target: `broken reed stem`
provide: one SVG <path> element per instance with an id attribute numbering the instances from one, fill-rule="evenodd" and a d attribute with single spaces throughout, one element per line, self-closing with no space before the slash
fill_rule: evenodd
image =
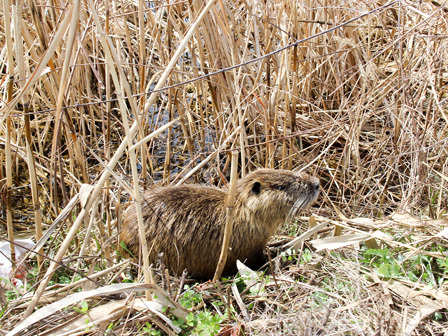
<path id="1" fill-rule="evenodd" d="M 213 283 L 220 279 L 226 263 L 228 254 L 230 238 L 232 234 L 233 228 L 234 203 L 235 197 L 235 189 L 237 177 L 238 163 L 238 151 L 232 151 L 231 156 L 231 176 L 229 189 L 228 193 L 226 215 L 226 221 L 224 235 L 222 244 L 221 251 L 216 270 L 213 279 Z"/>
<path id="2" fill-rule="evenodd" d="M 130 95 L 131 90 L 127 81 L 118 55 L 109 36 L 104 35 L 98 14 L 95 10 L 93 2 L 89 0 L 89 4 L 91 8 L 96 26 L 100 34 L 100 40 L 104 49 L 108 67 L 117 91 L 118 101 L 121 112 L 123 123 L 126 135 L 126 142 L 129 152 L 134 190 L 135 204 L 139 229 L 139 233 L 142 246 L 143 266 L 143 272 L 146 284 L 152 283 L 152 278 L 149 271 L 149 263 L 147 243 L 145 236 L 142 210 L 141 207 L 141 198 L 139 190 L 139 186 L 136 151 L 131 149 L 133 144 L 131 129 L 129 124 L 128 115 L 128 110 L 125 102 L 123 98 L 125 96 L 131 97 L 128 101 L 134 114 L 135 121 L 133 126 L 141 127 L 137 115 L 137 111 L 134 99 Z M 145 294 L 147 300 L 151 300 L 151 294 L 148 289 Z"/>

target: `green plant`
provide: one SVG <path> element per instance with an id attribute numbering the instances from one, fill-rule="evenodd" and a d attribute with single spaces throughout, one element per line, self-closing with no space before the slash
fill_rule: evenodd
<path id="1" fill-rule="evenodd" d="M 18 298 L 20 295 L 19 290 L 18 292 L 15 286 L 14 286 L 8 278 L 4 278 L 0 277 L 0 281 L 1 281 L 7 284 L 10 289 L 10 290 L 5 291 L 5 294 L 7 301 L 13 300 Z"/>
<path id="2" fill-rule="evenodd" d="M 162 332 L 160 330 L 156 329 L 148 322 L 147 321 L 145 325 L 142 329 L 147 335 L 154 336 L 161 336 L 162 334 Z"/>
<path id="3" fill-rule="evenodd" d="M 190 309 L 202 302 L 202 294 L 198 293 L 196 293 L 192 288 L 188 289 L 188 286 L 185 286 L 184 289 L 187 289 L 181 297 L 180 296 L 179 302 L 181 305 L 188 309 Z"/>
<path id="4" fill-rule="evenodd" d="M 399 265 L 396 260 L 388 249 L 367 249 L 363 255 L 364 259 L 362 261 L 370 265 L 379 276 L 387 278 L 396 278 L 402 276 L 402 271 Z"/>
<path id="5" fill-rule="evenodd" d="M 88 315 L 87 314 L 89 310 L 89 306 L 87 302 L 88 301 L 83 300 L 80 304 L 81 308 L 75 307 L 73 307 L 73 311 L 74 310 L 80 314 L 85 314 L 86 316 L 85 322 L 86 326 L 86 329 L 84 330 L 88 331 L 90 329 L 89 322 L 90 324 L 90 319 Z"/>
<path id="6" fill-rule="evenodd" d="M 419 254 L 409 257 L 404 257 L 401 253 L 386 249 L 372 249 L 364 251 L 362 261 L 370 265 L 378 275 L 385 278 L 403 278 L 415 282 L 420 281 L 429 285 L 434 286 L 440 285 L 446 280 L 448 272 L 448 259 L 440 259 L 429 256 Z"/>
<path id="7" fill-rule="evenodd" d="M 448 274 L 448 258 L 444 258 L 446 259 L 437 259 L 437 262 L 439 266 L 442 270 L 444 274 Z"/>
<path id="8" fill-rule="evenodd" d="M 191 333 L 192 334 L 204 336 L 209 335 L 217 335 L 221 328 L 220 324 L 224 321 L 223 317 L 217 314 L 213 314 L 207 310 L 197 312 L 196 313 L 190 312 L 187 316 L 186 324 L 192 328 Z"/>
<path id="9" fill-rule="evenodd" d="M 224 317 L 205 308 L 204 310 L 193 311 L 188 314 L 186 320 L 180 319 L 174 319 L 172 323 L 182 329 L 182 335 L 216 335 L 219 331 L 221 327 L 221 323 L 224 321 Z M 186 285 L 183 289 L 187 289 L 179 299 L 179 303 L 187 309 L 192 309 L 203 303 L 203 293 L 197 293 L 194 289 L 189 287 Z M 218 308 L 224 304 L 220 301 L 216 301 L 211 304 L 216 308 Z"/>
<path id="10" fill-rule="evenodd" d="M 85 314 L 87 313 L 89 309 L 89 305 L 88 305 L 87 301 L 83 300 L 80 304 L 81 308 L 75 307 L 72 308 L 77 312 L 81 314 Z"/>
<path id="11" fill-rule="evenodd" d="M 296 260 L 299 256 L 299 254 L 297 250 L 293 249 L 289 249 L 285 251 L 284 250 L 281 254 L 282 260 L 284 262 L 289 261 L 291 262 Z M 310 262 L 312 259 L 312 255 L 309 249 L 304 249 L 301 255 L 301 259 L 300 262 L 302 264 Z"/>
<path id="12" fill-rule="evenodd" d="M 114 329 L 115 325 L 112 321 L 112 323 L 110 323 L 105 331 L 105 333 L 103 334 L 107 335 L 114 334 L 113 331 L 113 327 Z"/>

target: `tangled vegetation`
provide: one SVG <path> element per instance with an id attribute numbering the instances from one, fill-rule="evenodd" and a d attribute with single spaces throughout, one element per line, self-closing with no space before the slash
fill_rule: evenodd
<path id="1" fill-rule="evenodd" d="M 2 241 L 32 238 L 39 244 L 21 260 L 12 254 L 13 271 L 4 276 L 0 290 L 2 334 L 45 335 L 102 334 L 293 335 L 444 335 L 448 333 L 448 234 L 447 230 L 448 170 L 448 6 L 439 1 L 300 1 L 284 0 L 262 1 L 91 1 L 3 1 L 0 16 L 0 120 Z M 117 256 L 121 212 L 137 199 L 140 190 L 157 185 L 199 182 L 226 188 L 230 176 L 230 151 L 238 151 L 240 176 L 259 167 L 303 170 L 320 178 L 322 191 L 317 204 L 293 223 L 286 223 L 270 246 L 270 264 L 266 273 L 243 270 L 237 276 L 214 283 L 195 283 L 192 279 L 170 277 L 169 271 L 155 265 L 144 277 L 143 266 Z M 155 299 L 149 303 L 141 293 L 150 290 Z"/>

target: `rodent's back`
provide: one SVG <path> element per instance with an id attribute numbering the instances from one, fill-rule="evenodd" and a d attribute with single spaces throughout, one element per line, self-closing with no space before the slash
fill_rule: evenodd
<path id="1" fill-rule="evenodd" d="M 206 279 L 213 277 L 220 251 L 226 219 L 227 192 L 217 188 L 195 185 L 176 186 L 156 188 L 144 194 L 142 208 L 150 258 L 150 262 L 155 263 L 159 253 L 163 251 L 163 263 L 175 274 L 181 274 L 185 268 L 192 277 Z M 319 186 L 319 180 L 306 174 L 280 170 L 260 169 L 239 180 L 236 186 L 233 233 L 230 240 L 228 257 L 224 273 L 234 272 L 237 258 L 250 266 L 259 263 L 266 243 L 280 225 L 284 223 L 289 212 L 296 202 L 300 210 L 316 200 Z M 134 255 L 138 255 L 139 247 L 137 217 L 133 206 L 125 212 L 121 238 Z"/>
<path id="2" fill-rule="evenodd" d="M 219 239 L 222 231 L 220 214 L 218 209 L 222 208 L 226 193 L 220 189 L 195 185 L 184 185 L 168 187 L 156 188 L 144 194 L 142 208 L 144 225 L 146 230 L 145 234 L 148 244 L 150 262 L 156 263 L 159 253 L 163 252 L 163 263 L 175 274 L 181 274 L 186 267 L 190 275 L 199 277 L 207 271 L 205 265 L 209 264 L 214 257 L 214 251 L 206 251 L 205 245 L 212 240 Z M 124 218 L 121 238 L 134 255 L 138 255 L 139 245 L 138 224 L 134 206 L 130 207 Z M 198 262 L 200 258 L 204 262 Z"/>

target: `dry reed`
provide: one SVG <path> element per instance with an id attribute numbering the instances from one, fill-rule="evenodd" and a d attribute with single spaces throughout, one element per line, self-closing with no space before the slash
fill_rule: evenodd
<path id="1" fill-rule="evenodd" d="M 34 235 L 39 239 L 68 204 L 72 215 L 65 214 L 37 258 L 30 255 L 26 261 L 40 273 L 24 281 L 34 294 L 11 299 L 0 320 L 5 330 L 9 330 L 40 306 L 77 288 L 87 290 L 95 284 L 75 277 L 76 271 L 89 276 L 109 269 L 95 280 L 103 286 L 118 280 L 124 268 L 114 268 L 120 213 L 131 198 L 139 208 L 139 191 L 156 183 L 210 182 L 223 187 L 230 174 L 230 151 L 238 151 L 240 176 L 260 166 L 302 170 L 321 178 L 322 195 L 313 212 L 334 221 L 345 232 L 348 217 L 386 218 L 393 213 L 408 212 L 423 218 L 445 219 L 447 214 L 448 138 L 448 79 L 447 6 L 436 1 L 364 1 L 360 2 L 340 1 L 177 1 L 57 1 L 3 0 L 0 16 L 0 91 L 3 97 L 0 106 L 2 208 L 9 239 L 13 240 L 13 226 L 20 237 Z M 313 266 L 286 269 L 279 283 L 267 285 L 268 299 L 259 299 L 249 315 L 227 320 L 227 326 L 244 326 L 246 333 L 280 333 L 296 322 L 295 332 L 305 334 L 324 333 L 373 334 L 379 330 L 391 334 L 406 329 L 407 310 L 391 306 L 392 296 L 380 289 L 382 283 L 359 277 L 367 272 L 358 264 L 327 256 L 323 270 Z M 300 277 L 310 280 L 328 277 L 327 291 L 352 281 L 354 300 L 340 293 L 333 296 L 341 309 L 315 310 L 314 289 L 287 280 Z M 137 328 L 138 323 L 124 315 L 114 330 L 118 333 Z M 73 282 L 52 293 L 48 282 L 68 276 Z M 434 322 L 425 327 L 437 333 L 448 325 Z M 146 316 L 162 330 L 170 332 L 169 324 Z M 364 312 L 387 307 L 387 317 Z M 251 297 L 237 299 L 242 313 Z M 73 209 L 70 201 L 79 195 L 81 201 Z M 402 227 L 389 222 L 396 236 Z M 50 329 L 51 321 L 34 328 Z M 146 266 L 145 281 L 153 282 Z M 153 133 L 171 122 L 163 133 Z M 83 183 L 92 186 L 81 193 Z M 175 286 L 181 293 L 183 280 Z M 386 327 L 385 318 L 393 322 Z"/>

